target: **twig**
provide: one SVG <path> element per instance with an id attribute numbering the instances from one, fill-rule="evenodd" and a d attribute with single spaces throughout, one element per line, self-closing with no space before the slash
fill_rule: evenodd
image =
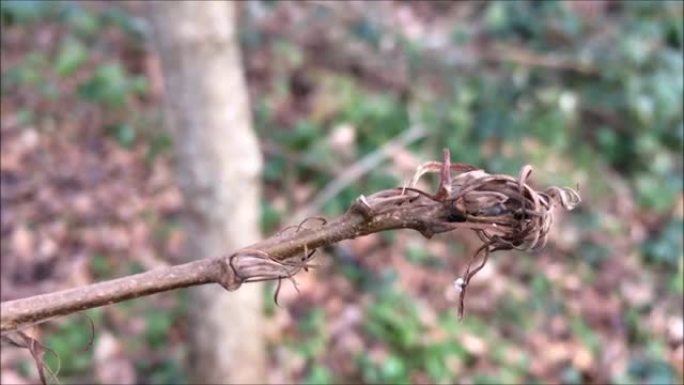
<path id="1" fill-rule="evenodd" d="M 593 65 L 589 63 L 585 63 L 551 54 L 541 54 L 515 47 L 499 46 L 492 50 L 486 50 L 480 54 L 481 59 L 502 62 L 511 62 L 525 66 L 546 68 L 565 71 L 572 71 L 586 75 L 592 75 L 597 73 L 598 69 Z"/>
<path id="2" fill-rule="evenodd" d="M 272 279 L 289 276 L 298 271 L 301 266 L 294 264 L 287 268 L 277 269 L 271 263 L 290 264 L 298 254 L 347 239 L 385 230 L 404 228 L 414 228 L 428 237 L 437 232 L 449 231 L 452 227 L 434 225 L 446 221 L 448 213 L 442 205 L 419 197 L 411 205 L 395 206 L 392 210 L 366 218 L 353 209 L 335 220 L 311 229 L 303 227 L 291 234 L 280 234 L 231 254 L 153 270 L 138 274 L 77 288 L 4 302 L 1 305 L 1 332 L 4 333 L 42 322 L 54 317 L 169 290 L 209 283 L 218 283 L 228 290 L 236 290 L 244 282 L 253 277 L 266 277 Z M 387 190 L 390 195 L 399 195 L 399 191 Z M 385 200 L 380 197 L 377 202 Z"/>
<path id="3" fill-rule="evenodd" d="M 390 156 L 396 149 L 407 145 L 426 136 L 426 130 L 420 125 L 415 125 L 394 138 L 377 150 L 369 154 L 345 170 L 319 192 L 308 205 L 298 211 L 294 216 L 296 222 L 319 211 L 324 205 L 338 194 L 345 188 L 379 165 L 382 161 Z"/>
<path id="4" fill-rule="evenodd" d="M 185 264 L 155 269 L 142 273 L 71 289 L 33 296 L 28 298 L 2 302 L 1 307 L 1 330 L 4 335 L 8 331 L 27 327 L 54 317 L 92 308 L 115 303 L 134 298 L 174 289 L 207 283 L 215 282 L 215 261 L 210 259 L 205 259 Z"/>
<path id="5" fill-rule="evenodd" d="M 299 156 L 273 142 L 265 139 L 261 144 L 261 149 L 265 154 L 282 157 L 286 160 L 317 172 L 325 176 L 329 176 L 334 175 L 335 171 L 305 157 Z"/>
<path id="6" fill-rule="evenodd" d="M 332 221 L 320 220 L 318 227 L 297 226 L 294 232 L 283 231 L 270 238 L 239 250 L 234 253 L 175 266 L 160 268 L 143 273 L 72 289 L 4 302 L 0 306 L 0 327 L 2 335 L 59 316 L 173 289 L 216 282 L 231 292 L 246 282 L 290 278 L 299 271 L 309 267 L 308 261 L 317 248 L 334 244 L 340 241 L 391 229 L 414 229 L 428 238 L 435 234 L 460 228 L 473 230 L 494 250 L 517 248 L 534 249 L 544 246 L 553 217 L 552 209 L 557 203 L 566 209 L 572 209 L 579 201 L 579 196 L 573 189 L 552 187 L 543 192 L 537 192 L 526 183 L 531 170 L 529 166 L 524 167 L 518 178 L 505 175 L 491 175 L 480 170 L 465 172 L 452 180 L 449 153 L 445 149 L 445 158 L 440 171 L 442 192 L 435 195 L 412 188 L 397 188 L 381 191 L 367 197 L 360 196 L 345 214 Z M 411 135 L 406 134 L 403 138 L 420 136 L 421 130 L 416 129 Z M 378 152 L 372 159 L 383 158 Z M 424 173 L 425 167 L 419 167 L 419 173 Z M 433 172 L 435 168 L 429 167 L 427 172 Z"/>

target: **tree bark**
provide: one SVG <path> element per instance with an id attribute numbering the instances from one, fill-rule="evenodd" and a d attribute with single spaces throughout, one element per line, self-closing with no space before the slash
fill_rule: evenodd
<path id="1" fill-rule="evenodd" d="M 235 2 L 174 1 L 150 3 L 149 9 L 156 43 L 160 55 L 164 77 L 168 123 L 172 131 L 177 151 L 178 179 L 184 194 L 186 213 L 183 220 L 188 240 L 187 255 L 196 257 L 215 256 L 253 243 L 259 239 L 258 221 L 260 191 L 259 182 L 261 163 L 257 140 L 252 129 L 246 88 L 236 32 Z M 219 285 L 207 285 L 192 289 L 189 313 L 191 338 L 190 354 L 191 380 L 198 383 L 264 383 L 265 353 L 262 335 L 262 285 L 246 285 L 237 292 L 227 293 Z"/>

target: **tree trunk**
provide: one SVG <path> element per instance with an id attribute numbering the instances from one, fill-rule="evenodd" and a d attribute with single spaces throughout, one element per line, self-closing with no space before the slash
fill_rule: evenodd
<path id="1" fill-rule="evenodd" d="M 184 194 L 186 213 L 184 218 L 188 244 L 188 255 L 197 258 L 214 256 L 251 244 L 259 239 L 258 223 L 261 161 L 256 137 L 252 130 L 247 91 L 243 74 L 236 31 L 235 2 L 174 1 L 150 3 L 149 10 L 164 75 L 167 116 L 177 149 L 178 179 Z M 190 351 L 191 381 L 199 383 L 263 383 L 265 379 L 265 353 L 262 335 L 261 285 L 249 284 L 230 294 L 216 284 L 192 289 L 190 308 Z"/>

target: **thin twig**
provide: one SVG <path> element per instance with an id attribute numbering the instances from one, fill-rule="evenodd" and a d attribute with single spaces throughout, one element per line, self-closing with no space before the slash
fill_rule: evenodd
<path id="1" fill-rule="evenodd" d="M 579 203 L 580 197 L 573 189 L 552 187 L 542 192 L 535 191 L 526 182 L 532 168 L 525 166 L 518 178 L 505 175 L 491 175 L 479 170 L 466 172 L 452 179 L 446 150 L 441 172 L 441 186 L 445 193 L 435 195 L 412 188 L 397 188 L 380 191 L 367 197 L 360 196 L 345 214 L 331 221 L 319 218 L 320 225 L 310 227 L 299 225 L 294 232 L 283 232 L 233 253 L 175 266 L 160 268 L 143 273 L 72 289 L 4 302 L 0 306 L 0 327 L 2 335 L 58 316 L 178 288 L 217 282 L 229 291 L 236 290 L 245 282 L 290 278 L 298 272 L 311 266 L 308 262 L 316 249 L 344 240 L 382 231 L 396 229 L 415 229 L 428 238 L 435 234 L 460 229 L 474 230 L 484 242 L 491 243 L 492 249 L 538 249 L 544 245 L 553 219 L 552 208 L 556 203 L 569 210 Z M 408 137 L 420 136 L 419 130 Z"/>
<path id="2" fill-rule="evenodd" d="M 266 263 L 266 258 L 249 250 L 257 250 L 274 261 L 286 262 L 306 249 L 310 250 L 374 232 L 402 228 L 412 228 L 432 234 L 429 223 L 433 218 L 446 217 L 440 204 L 434 203 L 427 206 L 414 205 L 403 207 L 398 207 L 393 217 L 386 214 L 367 219 L 353 210 L 335 220 L 314 228 L 303 228 L 292 234 L 281 234 L 248 247 L 236 253 L 153 270 L 142 273 L 72 289 L 4 302 L 1 305 L 1 333 L 5 333 L 38 323 L 54 317 L 152 294 L 179 288 L 216 282 L 228 290 L 236 290 L 242 283 L 245 277 L 277 274 L 270 278 L 275 279 L 280 274 L 288 275 L 299 270 L 299 266 L 285 267 L 279 271 L 273 264 Z"/>
<path id="3" fill-rule="evenodd" d="M 480 59 L 501 62 L 510 62 L 531 67 L 538 67 L 566 71 L 572 71 L 587 75 L 592 75 L 598 73 L 598 69 L 593 65 L 553 54 L 540 54 L 520 48 L 511 46 L 497 46 L 494 50 L 484 50 L 480 55 Z"/>
<path id="4" fill-rule="evenodd" d="M 296 222 L 317 212 L 328 202 L 331 200 L 344 189 L 375 168 L 398 148 L 404 147 L 422 138 L 426 135 L 426 130 L 420 125 L 415 125 L 410 128 L 388 142 L 377 150 L 367 155 L 354 164 L 347 168 L 317 194 L 308 205 L 298 211 L 294 216 Z"/>
<path id="5" fill-rule="evenodd" d="M 146 272 L 81 287 L 4 302 L 1 305 L 1 330 L 3 334 L 8 331 L 19 329 L 47 320 L 54 317 L 92 308 L 115 303 L 125 300 L 179 288 L 214 282 L 215 262 L 209 259 L 204 259 L 184 264 L 154 269 Z"/>

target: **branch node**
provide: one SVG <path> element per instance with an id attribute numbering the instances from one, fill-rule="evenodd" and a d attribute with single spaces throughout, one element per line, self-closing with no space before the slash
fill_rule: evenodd
<path id="1" fill-rule="evenodd" d="M 350 211 L 358 213 L 362 215 L 364 219 L 368 220 L 372 219 L 373 215 L 373 210 L 368 201 L 366 197 L 363 194 L 358 197 L 350 207 Z"/>
<path id="2" fill-rule="evenodd" d="M 236 254 L 229 256 L 227 264 L 224 259 L 220 259 L 218 262 L 217 276 L 215 277 L 215 281 L 228 291 L 234 291 L 238 289 L 242 284 L 243 280 L 239 278 L 232 264 Z"/>

